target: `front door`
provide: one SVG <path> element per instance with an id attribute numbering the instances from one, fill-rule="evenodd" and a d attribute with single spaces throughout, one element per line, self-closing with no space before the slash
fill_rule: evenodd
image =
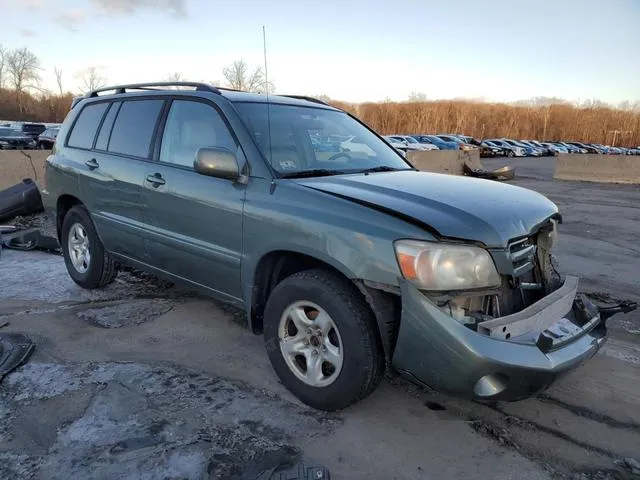
<path id="1" fill-rule="evenodd" d="M 163 133 L 157 165 L 150 164 L 145 177 L 147 231 L 145 237 L 146 247 L 152 264 L 156 267 L 205 287 L 222 297 L 232 300 L 241 298 L 242 215 L 245 196 L 245 186 L 228 180 L 204 176 L 195 172 L 193 165 L 197 150 L 204 147 L 225 147 L 233 151 L 237 151 L 238 145 L 218 110 L 210 103 L 204 101 L 177 99 L 171 103 Z"/>

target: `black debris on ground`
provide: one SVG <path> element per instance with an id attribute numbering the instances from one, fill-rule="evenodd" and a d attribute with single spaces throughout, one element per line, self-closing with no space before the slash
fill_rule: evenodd
<path id="1" fill-rule="evenodd" d="M 119 269 L 118 281 L 127 283 L 133 286 L 143 284 L 147 286 L 151 286 L 160 290 L 168 290 L 175 286 L 172 282 L 162 279 L 152 274 L 126 266 L 121 266 Z"/>
<path id="2" fill-rule="evenodd" d="M 17 216 L 7 223 L 21 229 L 37 228 L 42 231 L 46 231 L 48 235 L 56 236 L 54 220 L 49 218 L 45 213 L 37 213 L 32 215 L 22 216 Z"/>
<path id="3" fill-rule="evenodd" d="M 484 419 L 478 418 L 470 418 L 467 422 L 475 431 L 496 441 L 500 445 L 518 450 L 518 446 L 512 438 L 511 434 L 504 428 L 498 426 Z"/>
<path id="4" fill-rule="evenodd" d="M 11 372 L 26 362 L 33 351 L 35 347 L 35 343 L 26 335 L 17 333 L 8 333 L 4 334 L 0 334 L 0 382 Z"/>

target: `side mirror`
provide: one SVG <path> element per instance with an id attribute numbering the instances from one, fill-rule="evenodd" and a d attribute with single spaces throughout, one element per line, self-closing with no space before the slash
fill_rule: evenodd
<path id="1" fill-rule="evenodd" d="M 194 168 L 198 173 L 203 175 L 237 181 L 241 177 L 238 162 L 236 155 L 226 148 L 208 147 L 199 149 L 196 154 L 196 158 L 194 162 Z"/>

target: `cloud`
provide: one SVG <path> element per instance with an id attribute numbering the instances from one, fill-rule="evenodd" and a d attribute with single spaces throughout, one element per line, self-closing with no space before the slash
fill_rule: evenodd
<path id="1" fill-rule="evenodd" d="M 84 10 L 80 9 L 71 9 L 54 17 L 54 21 L 64 28 L 72 31 L 76 30 L 77 26 L 82 23 L 86 20 L 86 14 Z"/>
<path id="2" fill-rule="evenodd" d="M 32 30 L 24 28 L 20 30 L 22 36 L 27 37 L 34 37 L 36 36 L 36 32 Z"/>
<path id="3" fill-rule="evenodd" d="M 33 11 L 40 9 L 45 4 L 44 0 L 15 0 L 17 5 L 19 6 L 27 9 Z"/>
<path id="4" fill-rule="evenodd" d="M 139 10 L 152 10 L 166 12 L 176 16 L 182 16 L 186 15 L 185 0 L 92 0 L 93 4 L 103 11 L 107 13 L 116 15 L 121 14 L 132 14 Z"/>

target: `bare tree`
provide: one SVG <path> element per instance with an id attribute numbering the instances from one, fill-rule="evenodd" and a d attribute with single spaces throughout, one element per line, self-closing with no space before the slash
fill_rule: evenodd
<path id="1" fill-rule="evenodd" d="M 408 101 L 411 102 L 425 102 L 429 99 L 425 93 L 414 91 L 413 91 L 409 94 Z"/>
<path id="2" fill-rule="evenodd" d="M 15 89 L 17 93 L 21 93 L 28 88 L 37 88 L 40 81 L 40 62 L 36 55 L 26 48 L 20 48 L 9 52 L 6 59 L 7 67 L 7 73 L 10 86 Z"/>
<path id="3" fill-rule="evenodd" d="M 62 74 L 62 70 L 57 67 L 54 67 L 54 73 L 56 77 L 56 81 L 58 86 L 59 92 L 62 97 L 63 94 L 63 89 Z"/>
<path id="4" fill-rule="evenodd" d="M 185 80 L 180 72 L 172 72 L 165 77 L 165 81 L 174 82 L 180 82 L 185 81 Z"/>
<path id="5" fill-rule="evenodd" d="M 5 76 L 8 51 L 1 43 L 0 46 L 0 88 L 3 88 L 5 83 Z"/>
<path id="6" fill-rule="evenodd" d="M 99 70 L 99 67 L 91 66 L 81 71 L 76 75 L 80 78 L 81 84 L 81 88 L 84 92 L 88 92 L 99 88 L 105 86 L 106 82 L 106 78 L 102 76 Z"/>
<path id="7" fill-rule="evenodd" d="M 177 83 L 186 81 L 181 72 L 173 72 L 165 76 L 163 80 L 167 82 Z M 177 86 L 173 86 L 169 88 L 171 89 L 180 90 L 185 88 L 186 87 Z"/>
<path id="8" fill-rule="evenodd" d="M 223 75 L 226 81 L 226 85 L 230 88 L 245 91 L 259 93 L 265 93 L 268 86 L 269 93 L 274 90 L 274 86 L 272 82 L 267 82 L 262 67 L 258 67 L 252 70 L 244 60 L 237 60 L 229 67 L 223 69 Z"/>

